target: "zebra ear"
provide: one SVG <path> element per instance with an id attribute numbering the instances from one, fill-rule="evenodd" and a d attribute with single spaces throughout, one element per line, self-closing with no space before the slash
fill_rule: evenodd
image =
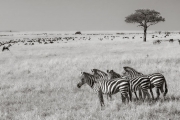
<path id="1" fill-rule="evenodd" d="M 107 73 L 109 73 L 109 70 L 107 70 Z"/>
<path id="2" fill-rule="evenodd" d="M 111 72 L 114 72 L 112 69 Z"/>
<path id="3" fill-rule="evenodd" d="M 129 67 L 123 67 L 126 72 L 128 68 Z"/>

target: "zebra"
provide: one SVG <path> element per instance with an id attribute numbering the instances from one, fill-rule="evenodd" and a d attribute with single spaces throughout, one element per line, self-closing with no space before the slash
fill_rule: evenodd
<path id="1" fill-rule="evenodd" d="M 117 73 L 112 70 L 107 70 L 108 75 L 109 79 L 121 78 L 122 76 L 121 75 Z"/>
<path id="2" fill-rule="evenodd" d="M 103 80 L 101 79 L 106 80 L 104 79 L 108 80 L 109 79 L 108 74 L 98 69 L 93 69 L 91 70 L 93 74 L 97 80 Z M 112 100 L 112 96 L 110 94 L 108 95 L 107 93 L 107 100 L 109 95 L 110 100 Z"/>
<path id="3" fill-rule="evenodd" d="M 150 99 L 150 96 L 148 92 L 148 89 L 150 89 L 151 96 L 154 101 L 154 96 L 152 90 L 152 86 L 150 80 L 147 76 L 138 76 L 136 77 L 129 79 L 128 79 L 130 83 L 130 89 L 132 93 L 133 91 L 135 95 L 137 100 L 138 100 L 138 98 L 136 92 L 138 90 L 142 90 L 144 96 L 142 97 L 144 97 L 143 100 L 145 100 L 147 95 L 148 99 Z"/>
<path id="4" fill-rule="evenodd" d="M 100 70 L 96 69 L 93 69 L 91 70 L 96 79 L 96 80 L 100 81 L 101 80 L 109 80 L 108 75 L 108 74 Z M 112 96 L 109 94 L 107 94 L 107 100 L 109 95 L 110 100 L 112 100 Z"/>
<path id="5" fill-rule="evenodd" d="M 163 92 L 163 97 L 165 100 L 165 97 L 168 91 L 167 87 L 167 83 L 165 77 L 160 73 L 155 73 L 147 75 L 146 76 L 150 79 L 151 85 L 152 83 L 152 88 L 154 88 L 155 86 L 157 95 L 156 99 L 159 99 L 160 93 L 159 91 L 161 91 L 162 94 Z M 130 67 L 124 67 L 125 72 L 126 71 L 124 74 L 125 76 L 129 76 L 131 78 L 139 76 L 144 76 L 144 74 L 141 73 Z M 141 94 L 141 93 L 139 90 L 140 94 Z M 164 86 L 164 90 L 163 88 Z"/>
<path id="6" fill-rule="evenodd" d="M 125 103 L 127 98 L 127 102 L 131 101 L 131 96 L 130 85 L 128 80 L 119 78 L 110 80 L 105 80 L 97 81 L 95 76 L 85 72 L 81 72 L 81 80 L 77 85 L 78 88 L 82 88 L 80 87 L 86 83 L 93 89 L 95 93 L 98 93 L 99 100 L 102 108 L 102 106 L 104 106 L 103 94 L 115 94 L 119 92 L 121 93 L 122 101 L 124 103 Z"/>

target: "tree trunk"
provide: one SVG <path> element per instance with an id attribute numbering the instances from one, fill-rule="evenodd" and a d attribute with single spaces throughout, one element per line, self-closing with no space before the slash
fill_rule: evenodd
<path id="1" fill-rule="evenodd" d="M 143 41 L 146 42 L 146 35 L 147 29 L 148 28 L 144 27 L 144 37 Z"/>

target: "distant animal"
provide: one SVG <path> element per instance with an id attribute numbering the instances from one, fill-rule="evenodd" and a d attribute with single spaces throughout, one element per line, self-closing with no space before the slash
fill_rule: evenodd
<path id="1" fill-rule="evenodd" d="M 178 39 L 179 44 L 180 46 L 180 39 Z"/>
<path id="2" fill-rule="evenodd" d="M 173 43 L 175 41 L 172 39 L 170 39 L 169 42 Z"/>
<path id="3" fill-rule="evenodd" d="M 162 42 L 160 40 L 157 40 L 153 41 L 153 44 L 160 44 Z"/>
<path id="4" fill-rule="evenodd" d="M 10 51 L 9 48 L 11 45 L 10 43 L 8 46 L 3 46 L 2 51 L 6 50 Z"/>
<path id="5" fill-rule="evenodd" d="M 129 39 L 129 37 L 123 37 L 123 40 L 125 38 Z"/>

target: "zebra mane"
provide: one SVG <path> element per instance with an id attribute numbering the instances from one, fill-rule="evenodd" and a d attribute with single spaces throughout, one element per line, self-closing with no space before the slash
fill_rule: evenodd
<path id="1" fill-rule="evenodd" d="M 89 73 L 85 72 L 83 72 L 84 75 L 91 76 L 92 78 L 93 75 Z"/>
<path id="2" fill-rule="evenodd" d="M 120 74 L 112 70 L 109 72 L 113 72 L 113 74 L 117 74 L 121 76 Z"/>
<path id="3" fill-rule="evenodd" d="M 94 71 L 98 71 L 95 73 L 99 73 L 98 72 L 105 74 L 106 75 L 108 74 L 98 69 L 91 69 Z"/>
<path id="4" fill-rule="evenodd" d="M 127 66 L 123 67 L 126 72 L 134 71 L 135 72 L 138 74 L 143 75 L 143 74 L 132 68 L 130 67 Z"/>

